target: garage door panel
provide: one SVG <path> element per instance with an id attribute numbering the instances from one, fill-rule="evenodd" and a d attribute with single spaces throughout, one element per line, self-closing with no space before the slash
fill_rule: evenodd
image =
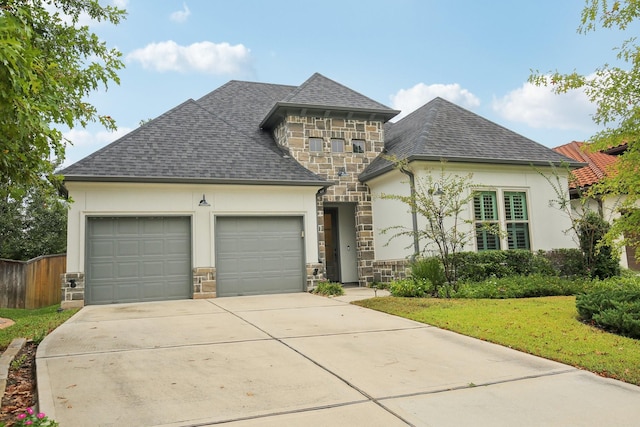
<path id="1" fill-rule="evenodd" d="M 146 221 L 141 224 L 144 236 L 153 236 L 151 235 L 163 236 L 165 233 L 164 221 Z"/>
<path id="2" fill-rule="evenodd" d="M 304 288 L 304 252 L 302 234 L 302 217 L 217 217 L 216 222 L 216 272 L 218 296 L 247 295 L 290 292 L 301 292 Z"/>
<path id="3" fill-rule="evenodd" d="M 111 257 L 115 254 L 114 250 L 115 246 L 114 242 L 110 241 L 96 241 L 91 241 L 89 249 L 92 253 L 95 258 L 102 257 Z"/>
<path id="4" fill-rule="evenodd" d="M 138 279 L 140 274 L 138 262 L 119 262 L 117 265 L 117 273 L 111 277 L 117 279 Z"/>
<path id="5" fill-rule="evenodd" d="M 118 222 L 116 222 L 116 234 L 120 236 L 136 236 L 139 234 L 138 225 L 138 221 L 134 218 L 120 218 Z"/>
<path id="6" fill-rule="evenodd" d="M 138 285 L 128 282 L 126 283 L 121 283 L 120 286 L 116 287 L 114 297 L 117 301 L 122 302 L 136 302 L 141 300 L 139 287 Z"/>
<path id="7" fill-rule="evenodd" d="M 164 263 L 161 261 L 144 261 L 142 262 L 144 278 L 148 280 L 150 278 L 161 278 L 164 274 Z"/>
<path id="8" fill-rule="evenodd" d="M 93 297 L 98 300 L 107 301 L 112 301 L 116 299 L 114 294 L 115 288 L 110 285 L 105 285 L 101 286 L 95 286 L 91 288 L 91 292 Z"/>
<path id="9" fill-rule="evenodd" d="M 183 298 L 189 298 L 191 294 L 191 254 L 190 217 L 112 217 L 110 218 L 89 218 L 87 230 L 87 278 L 85 296 L 87 304 L 99 304 L 123 302 L 150 301 Z"/>
<path id="10" fill-rule="evenodd" d="M 189 253 L 190 249 L 190 242 L 186 242 L 185 240 L 181 239 L 168 239 L 164 241 L 165 246 L 164 250 L 166 254 L 177 255 L 182 255 L 186 253 Z"/>
<path id="11" fill-rule="evenodd" d="M 87 278 L 91 280 L 96 279 L 110 278 L 115 276 L 115 266 L 112 262 L 105 263 L 101 263 L 93 262 L 89 267 L 88 271 Z"/>
<path id="12" fill-rule="evenodd" d="M 158 255 L 162 256 L 165 252 L 164 247 L 164 241 L 160 239 L 152 239 L 150 240 L 144 240 L 141 242 L 142 246 L 142 255 L 147 256 L 151 256 Z"/>
<path id="13" fill-rule="evenodd" d="M 117 250 L 115 255 L 119 257 L 132 256 L 138 257 L 139 251 L 139 242 L 136 240 L 121 240 L 116 242 L 116 246 Z"/>

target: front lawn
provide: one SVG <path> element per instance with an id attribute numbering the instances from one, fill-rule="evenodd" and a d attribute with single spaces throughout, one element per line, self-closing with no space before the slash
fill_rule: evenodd
<path id="1" fill-rule="evenodd" d="M 14 338 L 25 338 L 39 342 L 49 333 L 72 316 L 78 310 L 76 309 L 57 312 L 59 305 L 52 306 L 39 309 L 10 309 L 0 308 L 0 318 L 7 318 L 13 320 L 15 324 L 4 329 L 0 329 L 0 350 L 5 350 Z"/>
<path id="2" fill-rule="evenodd" d="M 385 297 L 358 301 L 354 304 L 414 320 L 567 364 L 605 376 L 640 385 L 640 340 L 618 336 L 584 324 L 577 320 L 575 297 L 571 296 L 512 299 L 450 299 Z"/>

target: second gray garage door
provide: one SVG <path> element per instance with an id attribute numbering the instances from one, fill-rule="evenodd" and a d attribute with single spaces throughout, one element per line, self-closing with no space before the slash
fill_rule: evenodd
<path id="1" fill-rule="evenodd" d="M 302 217 L 217 217 L 215 224 L 216 272 L 217 296 L 231 296 L 299 292 L 303 291 L 306 278 L 305 274 Z"/>

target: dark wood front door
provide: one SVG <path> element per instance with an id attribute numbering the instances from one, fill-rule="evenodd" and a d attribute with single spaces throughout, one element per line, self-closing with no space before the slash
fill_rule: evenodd
<path id="1" fill-rule="evenodd" d="M 332 282 L 340 282 L 340 259 L 338 251 L 339 246 L 338 241 L 337 209 L 333 208 L 326 208 L 324 214 L 324 229 L 325 247 L 326 267 L 327 279 Z"/>

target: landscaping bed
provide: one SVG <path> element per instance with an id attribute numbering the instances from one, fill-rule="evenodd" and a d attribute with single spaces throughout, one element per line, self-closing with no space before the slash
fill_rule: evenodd
<path id="1" fill-rule="evenodd" d="M 37 402 L 37 394 L 36 371 L 35 359 L 37 347 L 36 342 L 27 342 L 23 348 L 19 351 L 9 369 L 5 392 L 1 402 L 0 415 L 0 425 L 4 422 L 6 427 L 10 427 L 16 423 L 18 415 L 24 412 L 26 408 L 33 407 Z"/>

